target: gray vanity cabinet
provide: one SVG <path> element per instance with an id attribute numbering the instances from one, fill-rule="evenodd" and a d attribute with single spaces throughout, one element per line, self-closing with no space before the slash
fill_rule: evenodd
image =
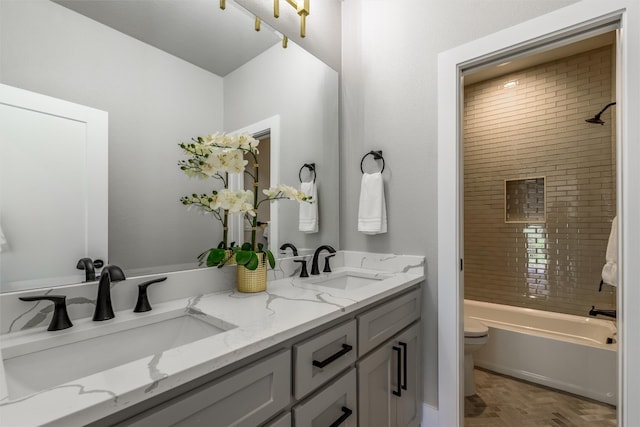
<path id="1" fill-rule="evenodd" d="M 418 286 L 407 292 L 334 321 L 331 326 L 304 333 L 283 344 L 286 349 L 266 356 L 248 365 L 236 369 L 222 377 L 178 395 L 123 422 L 119 426 L 229 426 L 309 427 L 322 426 L 360 427 L 419 426 L 421 410 L 420 327 L 421 291 Z M 105 419 L 101 425 L 114 425 Z"/>
<path id="2" fill-rule="evenodd" d="M 364 313 L 358 317 L 359 345 L 360 360 L 357 364 L 359 399 L 359 425 L 370 427 L 391 427 L 419 426 L 421 416 L 420 322 L 421 298 L 420 289 L 412 291 Z"/>
<path id="3" fill-rule="evenodd" d="M 287 412 L 280 416 L 276 419 L 266 424 L 264 427 L 291 427 L 292 425 L 292 417 L 290 412 Z"/>
<path id="4" fill-rule="evenodd" d="M 325 387 L 319 392 L 293 408 L 294 424 L 297 427 L 332 426 L 351 427 L 357 427 L 357 406 L 356 383 L 356 370 L 353 368 Z"/>
<path id="5" fill-rule="evenodd" d="M 291 392 L 291 350 L 286 350 L 265 358 L 252 365 L 245 367 L 211 383 L 199 387 L 126 421 L 120 425 L 140 427 L 146 426 L 153 427 L 166 425 L 177 426 L 241 426 L 254 427 L 277 414 L 290 403 Z"/>
<path id="6" fill-rule="evenodd" d="M 420 324 L 417 322 L 385 343 L 379 348 L 362 359 L 357 365 L 358 373 L 359 405 L 360 426 L 377 427 L 396 427 L 419 426 L 420 420 L 421 391 L 420 346 Z"/>
<path id="7" fill-rule="evenodd" d="M 357 336 L 356 319 L 352 320 L 321 333 L 305 341 L 293 345 L 294 355 L 294 397 L 299 400 L 344 370 L 356 361 L 357 355 Z"/>
<path id="8" fill-rule="evenodd" d="M 416 289 L 366 312 L 358 316 L 358 356 L 362 356 L 383 343 L 413 322 L 419 319 L 421 314 L 421 294 L 420 289 Z"/>

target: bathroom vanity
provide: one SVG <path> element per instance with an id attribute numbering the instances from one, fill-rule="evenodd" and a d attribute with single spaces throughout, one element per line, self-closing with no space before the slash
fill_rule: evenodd
<path id="1" fill-rule="evenodd" d="M 280 426 L 329 425 L 373 425 L 371 419 L 386 425 L 419 425 L 421 404 L 420 339 L 421 283 L 424 279 L 424 259 L 420 257 L 383 255 L 340 251 L 333 261 L 333 272 L 305 278 L 296 277 L 293 260 L 280 260 L 265 293 L 241 294 L 230 286 L 212 293 L 186 296 L 153 303 L 153 311 L 135 314 L 117 307 L 116 318 L 105 322 L 92 322 L 88 319 L 74 320 L 74 326 L 64 331 L 48 332 L 43 326 L 0 336 L 10 398 L 0 402 L 0 422 L 9 425 L 127 425 L 140 426 L 209 424 L 214 425 Z M 25 345 L 40 349 L 34 353 L 50 351 L 41 341 L 49 339 L 55 333 L 60 352 L 75 344 L 85 360 L 62 359 L 55 370 L 75 372 L 83 363 L 95 372 L 45 386 L 43 390 L 19 391 L 12 384 L 11 358 Z M 190 342 L 170 342 L 139 358 L 135 354 L 175 335 Z M 129 334 L 126 338 L 102 342 L 104 336 L 119 336 Z M 179 276 L 167 280 L 167 285 L 178 286 Z M 111 357 L 122 357 L 122 362 L 108 363 Z M 97 345 L 87 345 L 89 332 Z M 76 343 L 78 334 L 86 336 Z"/>

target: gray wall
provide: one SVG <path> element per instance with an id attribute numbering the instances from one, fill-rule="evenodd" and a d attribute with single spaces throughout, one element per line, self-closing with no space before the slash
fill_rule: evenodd
<path id="1" fill-rule="evenodd" d="M 340 211 L 341 249 L 425 255 L 427 259 L 427 281 L 424 294 L 424 399 L 427 404 L 437 405 L 437 231 L 437 170 L 436 157 L 437 135 L 437 56 L 440 52 L 575 2 L 575 0 L 477 0 L 473 1 L 347 0 L 343 3 L 341 150 L 341 190 Z M 357 205 L 361 175 L 359 165 L 362 155 L 372 149 L 383 149 L 386 162 L 385 177 L 388 214 L 388 234 L 368 236 L 357 232 Z"/>
<path id="2" fill-rule="evenodd" d="M 306 234 L 298 231 L 298 203 L 284 200 L 272 204 L 278 203 L 279 243 L 292 242 L 299 248 L 315 248 L 322 244 L 339 245 L 338 232 L 338 167 L 336 163 L 338 156 L 338 74 L 321 61 L 292 42 L 286 50 L 276 45 L 225 77 L 224 94 L 225 115 L 224 122 L 226 131 L 233 131 L 276 115 L 280 115 L 280 153 L 272 151 L 271 155 L 280 158 L 280 177 L 270 185 L 285 184 L 299 188 L 298 172 L 304 163 L 316 163 L 319 209 L 319 233 Z"/>
<path id="3" fill-rule="evenodd" d="M 223 83 L 222 78 L 51 2 L 2 2 L 1 21 L 0 82 L 106 111 L 109 115 L 109 260 L 125 268 L 135 268 L 194 262 L 198 251 L 216 245 L 221 238 L 220 224 L 194 211 L 188 212 L 178 201 L 180 196 L 208 190 L 212 184 L 188 179 L 175 165 L 182 154 L 176 145 L 198 135 L 204 135 L 222 129 L 223 110 L 222 99 Z"/>

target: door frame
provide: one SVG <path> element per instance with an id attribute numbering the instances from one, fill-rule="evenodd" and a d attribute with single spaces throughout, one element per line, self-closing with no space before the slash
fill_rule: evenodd
<path id="1" fill-rule="evenodd" d="M 270 141 L 270 179 L 271 185 L 280 182 L 280 148 L 281 144 L 280 115 L 275 115 L 236 130 L 230 133 L 242 133 L 246 132 L 253 135 L 267 131 L 269 131 Z M 278 207 L 279 203 L 271 203 L 270 208 L 269 243 L 271 249 L 275 254 L 279 246 L 279 211 Z M 236 215 L 229 215 L 229 241 L 234 241 L 241 245 L 244 241 L 244 216 Z M 244 189 L 244 173 L 237 174 L 229 174 L 229 188 L 233 190 Z"/>
<path id="2" fill-rule="evenodd" d="M 619 263 L 618 316 L 618 426 L 630 426 L 640 420 L 640 407 L 632 403 L 640 401 L 640 364 L 632 362 L 640 359 L 640 337 L 631 333 L 632 326 L 640 324 L 640 310 L 634 309 L 640 302 L 640 285 L 635 284 L 640 278 L 640 219 L 640 193 L 637 188 L 640 177 L 640 169 L 636 166 L 640 158 L 640 82 L 637 77 L 640 73 L 640 4 L 634 0 L 610 0 L 606 2 L 585 0 L 439 54 L 438 59 L 438 339 L 438 426 L 458 426 L 464 423 L 463 368 L 463 277 L 460 267 L 463 251 L 462 217 L 463 201 L 462 126 L 461 116 L 463 96 L 461 76 L 463 71 L 473 66 L 499 61 L 505 58 L 564 41 L 607 24 L 618 23 L 619 27 L 616 92 L 618 149 L 617 154 L 617 196 Z"/>

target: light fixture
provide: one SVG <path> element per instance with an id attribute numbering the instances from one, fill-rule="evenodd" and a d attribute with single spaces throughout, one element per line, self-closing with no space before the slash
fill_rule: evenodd
<path id="1" fill-rule="evenodd" d="M 300 33 L 301 37 L 305 37 L 306 33 L 306 17 L 309 13 L 309 0 L 286 0 L 289 4 L 295 8 L 301 19 Z M 254 24 L 254 28 L 257 32 L 261 30 L 261 18 L 255 15 Z M 279 0 L 274 0 L 274 17 L 279 18 Z M 287 49 L 288 39 L 286 35 L 282 34 L 282 47 Z M 226 10 L 226 0 L 219 0 L 219 6 L 221 10 Z"/>
<path id="2" fill-rule="evenodd" d="M 518 80 L 512 80 L 505 82 L 503 86 L 506 89 L 510 89 L 516 87 L 518 84 Z"/>
<path id="3" fill-rule="evenodd" d="M 310 0 L 286 0 L 286 2 L 292 6 L 300 17 L 300 37 L 304 38 L 306 35 L 306 18 L 309 14 L 309 6 Z M 280 0 L 274 0 L 274 5 L 273 9 L 275 18 L 279 18 L 280 12 L 279 4 Z"/>

